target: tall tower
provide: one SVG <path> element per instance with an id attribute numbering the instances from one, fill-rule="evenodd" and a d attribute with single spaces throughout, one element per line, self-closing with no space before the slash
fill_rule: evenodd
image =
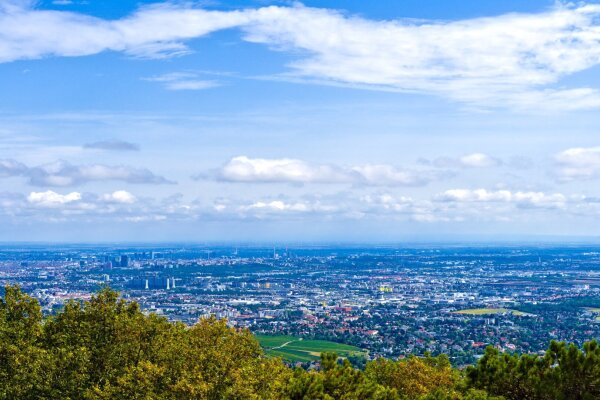
<path id="1" fill-rule="evenodd" d="M 170 280 L 171 279 L 167 278 L 167 282 L 166 289 L 169 290 L 170 288 Z"/>
<path id="2" fill-rule="evenodd" d="M 176 288 L 175 279 L 173 276 L 172 281 L 171 288 L 174 289 Z"/>
<path id="3" fill-rule="evenodd" d="M 149 288 L 149 280 L 147 279 L 145 279 L 145 289 L 148 290 Z"/>

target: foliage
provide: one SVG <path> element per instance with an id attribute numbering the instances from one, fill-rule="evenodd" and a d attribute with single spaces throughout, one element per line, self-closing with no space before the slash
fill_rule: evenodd
<path id="1" fill-rule="evenodd" d="M 584 400 L 600 398 L 600 345 L 594 340 L 585 344 L 583 350 L 574 345 L 553 341 L 544 357 L 540 357 L 533 355 L 510 355 L 502 353 L 490 346 L 476 367 L 470 367 L 467 371 L 468 382 L 471 386 L 486 390 L 490 393 L 504 396 L 509 400 L 531 399 L 536 400 L 556 399 L 561 400 Z"/>
<path id="2" fill-rule="evenodd" d="M 259 399 L 282 399 L 290 370 L 278 360 L 263 357 L 260 347 L 249 331 L 238 331 L 213 318 L 202 320 L 192 327 L 170 322 L 153 314 L 144 315 L 136 303 L 127 303 L 111 290 L 103 289 L 87 303 L 71 301 L 56 315 L 44 321 L 38 303 L 14 287 L 7 287 L 5 297 L 0 304 L 0 399 Z"/>
<path id="3" fill-rule="evenodd" d="M 453 391 L 458 378 L 457 373 L 451 368 L 449 360 L 444 354 L 438 357 L 432 357 L 428 356 L 424 358 L 413 357 L 409 357 L 406 361 L 396 362 L 381 358 L 374 361 L 368 364 L 365 371 L 366 375 L 372 380 L 378 383 L 395 389 L 405 397 L 411 399 L 416 399 L 429 394 L 435 391 L 448 393 Z"/>

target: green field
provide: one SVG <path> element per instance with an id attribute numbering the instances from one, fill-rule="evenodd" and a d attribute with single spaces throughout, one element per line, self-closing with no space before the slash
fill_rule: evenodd
<path id="1" fill-rule="evenodd" d="M 596 314 L 600 313 L 600 308 L 594 307 L 585 307 L 586 310 L 595 314 Z M 600 316 L 595 316 L 595 320 L 598 321 L 600 321 Z"/>
<path id="2" fill-rule="evenodd" d="M 477 309 L 470 309 L 462 310 L 454 312 L 456 314 L 476 315 L 499 314 L 506 313 L 510 313 L 517 316 L 524 316 L 529 314 L 520 311 L 503 308 L 481 308 Z"/>
<path id="3" fill-rule="evenodd" d="M 322 352 L 334 352 L 344 358 L 352 356 L 358 357 L 366 355 L 365 351 L 353 346 L 328 341 L 304 339 L 290 336 L 275 336 L 259 335 L 256 337 L 268 356 L 279 357 L 287 361 L 294 362 L 308 362 L 318 360 Z"/>

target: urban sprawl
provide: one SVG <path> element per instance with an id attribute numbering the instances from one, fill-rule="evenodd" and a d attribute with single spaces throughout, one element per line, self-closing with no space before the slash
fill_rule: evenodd
<path id="1" fill-rule="evenodd" d="M 424 246 L 380 247 L 250 247 L 179 245 L 150 247 L 96 246 L 45 247 L 34 245 L 0 247 L 0 284 L 17 284 L 40 301 L 46 314 L 52 314 L 70 299 L 88 299 L 105 284 L 119 291 L 124 298 L 138 302 L 143 310 L 190 324 L 210 315 L 226 319 L 232 326 L 248 328 L 259 335 L 288 335 L 300 338 L 328 340 L 360 347 L 370 359 L 381 356 L 399 358 L 415 355 L 447 353 L 456 367 L 474 363 L 489 344 L 507 352 L 542 353 L 552 339 L 578 343 L 600 337 L 600 250 L 589 246 L 551 247 Z"/>

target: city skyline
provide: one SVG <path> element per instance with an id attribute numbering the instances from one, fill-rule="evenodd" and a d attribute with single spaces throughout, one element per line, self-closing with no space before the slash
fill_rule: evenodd
<path id="1" fill-rule="evenodd" d="M 598 237 L 600 146 L 595 129 L 599 122 L 600 2 L 558 3 L 551 1 L 429 2 L 408 1 L 392 5 L 334 1 L 136 2 L 30 1 L 9 0 L 0 4 L 0 204 L 1 241 L 289 241 L 393 242 L 403 240 L 425 240 Z"/>

